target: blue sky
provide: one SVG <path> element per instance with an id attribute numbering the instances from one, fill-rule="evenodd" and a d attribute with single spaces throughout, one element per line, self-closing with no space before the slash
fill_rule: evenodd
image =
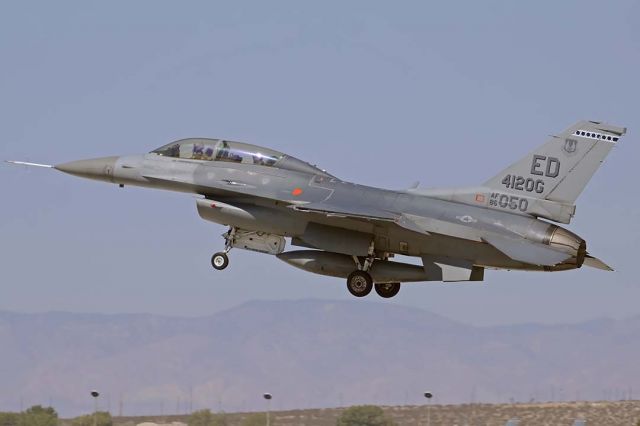
<path id="1" fill-rule="evenodd" d="M 581 119 L 602 120 L 631 129 L 578 200 L 577 216 L 569 228 L 587 239 L 590 251 L 616 268 L 614 274 L 586 268 L 562 273 L 487 272 L 484 284 L 410 284 L 391 302 L 421 307 L 467 323 L 572 322 L 601 316 L 620 317 L 640 314 L 636 251 L 640 241 L 640 213 L 637 142 L 640 57 L 639 3 L 630 1 L 456 2 L 162 2 L 22 2 L 0 3 L 0 158 L 56 163 L 92 157 L 145 152 L 176 139 L 191 136 L 221 137 L 272 147 L 321 166 L 343 179 L 388 188 L 405 188 L 418 179 L 424 187 L 474 185 L 489 178 L 555 133 Z M 48 170 L 29 170 L 4 165 L 0 167 L 0 309 L 19 311 L 147 312 L 178 315 L 204 315 L 253 299 L 350 298 L 342 280 L 303 273 L 269 256 L 235 250 L 228 270 L 216 273 L 209 265 L 210 254 L 221 249 L 223 227 L 200 221 L 189 195 L 115 186 L 75 178 Z"/>

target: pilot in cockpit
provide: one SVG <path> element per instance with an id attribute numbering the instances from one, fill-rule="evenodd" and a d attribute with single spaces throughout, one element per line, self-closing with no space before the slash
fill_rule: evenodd
<path id="1" fill-rule="evenodd" d="M 213 160 L 213 156 L 214 150 L 211 146 L 207 146 L 204 150 L 203 155 L 203 159 L 206 160 L 210 161 Z"/>
<path id="2" fill-rule="evenodd" d="M 223 161 L 227 159 L 229 154 L 229 146 L 227 142 L 225 141 L 221 141 L 216 144 L 216 154 L 215 159 L 219 161 Z"/>
<path id="3" fill-rule="evenodd" d="M 177 143 L 168 148 L 166 156 L 175 158 L 179 157 L 180 153 L 180 145 Z"/>
<path id="4" fill-rule="evenodd" d="M 204 144 L 197 143 L 193 145 L 193 150 L 192 159 L 200 160 L 203 159 L 204 148 Z"/>

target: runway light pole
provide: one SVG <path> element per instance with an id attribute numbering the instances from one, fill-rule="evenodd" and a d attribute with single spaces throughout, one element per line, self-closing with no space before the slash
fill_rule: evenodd
<path id="1" fill-rule="evenodd" d="M 430 426 L 430 420 L 431 400 L 433 396 L 433 394 L 432 393 L 427 391 L 428 392 L 424 392 L 424 396 L 427 400 L 427 426 Z"/>
<path id="2" fill-rule="evenodd" d="M 272 397 L 273 396 L 269 393 L 264 393 L 263 396 L 263 398 L 267 401 L 266 426 L 270 426 L 270 405 Z"/>
<path id="3" fill-rule="evenodd" d="M 93 413 L 94 423 L 93 421 L 94 426 L 97 426 L 97 420 L 98 402 L 98 398 L 100 394 L 97 390 L 93 390 L 89 393 L 94 399 L 94 415 Z"/>

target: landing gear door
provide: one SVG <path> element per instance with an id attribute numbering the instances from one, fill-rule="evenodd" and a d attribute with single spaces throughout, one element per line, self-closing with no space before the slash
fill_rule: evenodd
<path id="1" fill-rule="evenodd" d="M 269 254 L 276 255 L 282 253 L 284 250 L 286 245 L 286 241 L 282 236 L 258 232 L 240 230 L 236 228 L 236 231 L 232 238 L 231 247 L 254 251 Z"/>

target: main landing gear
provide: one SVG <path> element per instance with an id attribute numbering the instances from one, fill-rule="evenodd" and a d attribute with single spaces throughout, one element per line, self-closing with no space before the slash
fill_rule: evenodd
<path id="1" fill-rule="evenodd" d="M 349 292 L 353 295 L 357 297 L 363 297 L 368 295 L 371 291 L 373 287 L 373 281 L 369 273 L 365 271 L 357 270 L 349 275 L 347 279 L 347 287 Z"/>
<path id="2" fill-rule="evenodd" d="M 357 297 L 364 297 L 368 295 L 374 287 L 376 292 L 380 297 L 387 298 L 394 297 L 400 291 L 401 283 L 397 282 L 383 283 L 378 283 L 374 284 L 373 280 L 369 272 L 368 272 L 375 259 L 374 254 L 374 247 L 372 242 L 369 250 L 369 254 L 361 263 L 361 259 L 355 256 L 353 258 L 358 269 L 349 274 L 347 281 L 347 288 L 350 293 Z"/>
<path id="3" fill-rule="evenodd" d="M 399 290 L 400 292 L 401 283 L 397 282 L 393 282 L 391 283 L 383 283 L 375 284 L 375 290 L 377 294 L 381 297 L 386 298 L 391 298 L 398 294 Z"/>
<path id="4" fill-rule="evenodd" d="M 364 297 L 368 295 L 374 287 L 376 293 L 383 298 L 391 298 L 397 295 L 400 290 L 401 283 L 397 282 L 383 283 L 378 283 L 374 284 L 371 275 L 367 272 L 359 270 L 356 270 L 349 275 L 347 279 L 347 287 L 349 292 L 356 297 Z"/>

